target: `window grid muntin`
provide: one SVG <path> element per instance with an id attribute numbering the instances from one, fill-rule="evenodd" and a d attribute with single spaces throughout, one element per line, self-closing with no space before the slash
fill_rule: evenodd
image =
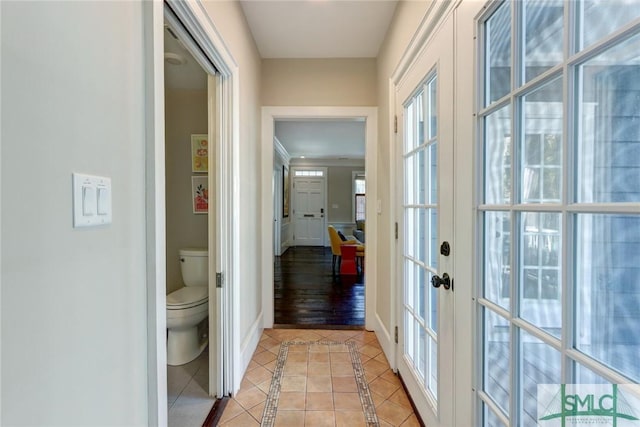
<path id="1" fill-rule="evenodd" d="M 572 347 L 574 330 L 573 314 L 574 308 L 574 284 L 573 269 L 565 266 L 574 264 L 573 240 L 568 238 L 573 231 L 574 216 L 578 213 L 630 213 L 637 214 L 640 210 L 640 203 L 575 203 L 574 191 L 575 187 L 575 154 L 570 143 L 579 133 L 574 112 L 579 99 L 576 71 L 577 66 L 613 46 L 622 43 L 640 30 L 640 18 L 631 22 L 583 50 L 570 56 L 569 52 L 575 52 L 574 45 L 579 46 L 578 41 L 571 38 L 578 26 L 575 22 L 575 6 L 566 2 L 564 16 L 564 62 L 549 70 L 503 97 L 484 107 L 486 98 L 486 81 L 481 78 L 478 90 L 480 104 L 477 108 L 478 135 L 484 136 L 484 120 L 486 116 L 508 104 L 513 106 L 515 97 L 533 87 L 538 87 L 540 81 L 553 78 L 552 75 L 559 74 L 564 77 L 563 94 L 563 118 L 562 201 L 561 206 L 541 206 L 493 205 L 482 202 L 478 205 L 478 219 L 479 229 L 483 231 L 483 212 L 488 211 L 530 212 L 545 211 L 557 212 L 561 214 L 562 231 L 562 289 L 563 325 L 562 336 L 559 340 L 521 319 L 510 318 L 511 324 L 517 326 L 520 322 L 525 330 L 529 329 L 546 344 L 561 349 L 561 374 L 565 382 L 569 382 L 573 377 L 573 366 L 577 363 L 614 382 L 622 383 L 629 382 L 627 378 L 595 359 L 588 357 Z M 486 20 L 501 3 L 496 2 L 497 6 L 485 12 L 484 19 L 478 21 L 481 28 L 478 49 L 483 53 L 478 56 L 483 65 L 478 68 L 482 76 L 486 79 L 486 56 L 483 31 Z M 496 407 L 489 396 L 480 389 L 476 390 L 478 398 L 503 422 L 509 421 L 500 411 L 496 412 Z M 500 307 L 482 297 L 484 286 L 476 286 L 477 301 L 480 313 L 483 307 L 489 307 L 495 313 L 502 311 Z M 477 187 L 484 199 L 484 171 Z M 481 404 L 477 414 L 478 419 L 484 419 Z M 517 425 L 518 420 L 513 417 L 507 425 Z M 513 54 L 515 62 L 520 56 L 514 50 Z M 479 171 L 484 170 L 484 160 L 481 161 Z M 512 72 L 521 69 L 512 65 Z M 512 291 L 512 301 L 517 301 Z M 484 278 L 484 272 L 477 276 Z M 512 36 L 514 45 L 517 38 Z M 513 383 L 517 386 L 514 374 Z M 574 173 L 568 177 L 569 170 Z M 516 80 L 512 76 L 512 84 Z M 482 374 L 479 380 L 482 384 Z M 516 154 L 512 152 L 514 159 Z"/>
<path id="2" fill-rule="evenodd" d="M 532 96 L 540 91 L 553 85 L 560 81 L 564 88 L 564 81 L 561 74 L 556 72 L 548 75 L 543 79 L 538 80 L 536 85 L 528 87 L 526 91 L 519 93 L 515 98 L 517 105 L 516 111 L 519 115 L 515 123 L 519 128 L 518 146 L 514 151 L 518 152 L 517 162 L 518 170 L 518 180 L 524 180 L 525 160 L 527 156 L 526 145 L 527 137 L 533 135 L 540 135 L 541 150 L 540 157 L 540 161 L 538 165 L 541 172 L 539 177 L 540 191 L 540 196 L 538 201 L 534 200 L 526 201 L 523 192 L 523 186 L 518 185 L 517 200 L 522 204 L 530 205 L 533 204 L 561 204 L 562 200 L 563 188 L 565 187 L 564 170 L 564 159 L 566 155 L 564 149 L 564 132 L 566 131 L 564 122 L 565 114 L 564 102 L 562 106 L 560 119 L 563 123 L 559 132 L 560 139 L 559 162 L 557 165 L 551 164 L 547 164 L 544 159 L 544 153 L 546 138 L 544 137 L 551 135 L 558 135 L 558 131 L 550 130 L 551 126 L 547 126 L 543 133 L 535 134 L 527 130 L 527 120 L 541 120 L 533 114 L 528 116 L 527 105 L 527 96 Z M 559 179 L 558 198 L 553 198 L 545 197 L 544 178 L 544 174 L 545 170 L 559 170 Z M 544 108 L 552 109 L 549 106 Z M 542 120 L 549 120 L 545 118 Z"/>
<path id="3" fill-rule="evenodd" d="M 323 177 L 324 175 L 324 171 L 322 170 L 296 170 L 294 176 L 297 177 Z"/>
<path id="4" fill-rule="evenodd" d="M 437 203 L 430 203 L 430 156 L 427 149 L 438 142 L 437 127 L 432 138 L 428 137 L 432 133 L 429 110 L 433 105 L 429 100 L 432 86 L 436 81 L 436 73 L 431 73 L 404 105 L 405 115 L 405 128 L 412 128 L 405 136 L 403 155 L 404 176 L 403 180 L 405 184 L 403 206 L 405 220 L 404 235 L 411 239 L 418 239 L 408 233 L 408 216 L 414 213 L 413 224 L 421 216 L 417 213 L 421 210 L 425 213 L 422 227 L 431 227 L 428 213 L 438 207 Z M 433 274 L 437 274 L 436 268 L 429 265 L 429 255 L 430 247 L 427 232 L 425 229 L 425 240 L 422 244 L 423 261 L 418 259 L 421 252 L 415 249 L 411 256 L 406 253 L 408 243 L 405 239 L 403 251 L 405 277 L 408 269 L 418 269 L 424 273 L 423 285 L 424 297 L 422 304 L 424 308 L 424 319 L 416 310 L 415 305 L 406 300 L 409 296 L 405 294 L 403 322 L 407 336 L 412 341 L 405 346 L 411 351 L 410 359 L 416 364 L 411 368 L 424 387 L 430 399 L 437 403 L 437 383 L 434 384 L 433 376 L 429 374 L 429 368 L 437 367 L 437 360 L 432 360 L 431 346 L 437 349 L 437 332 L 430 327 L 431 311 L 432 304 L 437 307 L 437 302 L 430 299 L 430 279 Z M 424 153 L 423 183 L 415 185 L 416 177 L 420 176 L 419 153 Z M 425 195 L 420 201 L 414 193 L 421 188 Z M 420 355 L 420 350 L 424 356 L 423 361 L 414 360 L 416 355 Z M 407 286 L 405 279 L 404 290 L 415 286 Z M 422 342 L 419 335 L 420 331 L 424 333 Z M 413 289 L 414 297 L 419 285 Z M 416 240 L 413 240 L 413 246 L 420 243 Z M 417 116 L 422 111 L 422 121 Z M 431 372 L 437 376 L 437 369 Z M 410 142 L 408 138 L 415 138 Z M 419 123 L 423 123 L 422 129 Z M 435 106 L 437 110 L 437 100 Z M 437 124 L 437 114 L 435 120 Z"/>

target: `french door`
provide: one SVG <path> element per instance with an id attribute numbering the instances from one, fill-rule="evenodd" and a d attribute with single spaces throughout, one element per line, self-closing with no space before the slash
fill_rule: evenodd
<path id="1" fill-rule="evenodd" d="M 551 415 L 543 410 L 559 406 L 542 401 L 540 384 L 600 384 L 639 383 L 640 377 L 638 358 L 640 347 L 640 206 L 640 9 L 637 2 L 613 1 L 547 1 L 493 2 L 478 22 L 480 71 L 478 116 L 480 157 L 478 207 L 479 243 L 477 309 L 479 367 L 477 402 L 479 423 L 484 426 L 552 426 L 548 418 L 565 414 L 562 409 Z M 631 416 L 636 408 L 625 409 L 621 403 L 617 412 Z M 582 425 L 597 423 L 585 411 Z M 587 408 L 586 400 L 578 404 Z"/>
<path id="2" fill-rule="evenodd" d="M 430 426 L 452 425 L 453 421 L 453 297 L 454 288 L 452 247 L 453 231 L 453 32 L 452 19 L 448 19 L 427 44 L 426 49 L 418 58 L 418 63 L 398 85 L 396 94 L 398 123 L 398 135 L 403 136 L 397 143 L 399 180 L 402 184 L 399 203 L 398 269 L 400 284 L 398 330 L 398 369 L 425 423 Z"/>

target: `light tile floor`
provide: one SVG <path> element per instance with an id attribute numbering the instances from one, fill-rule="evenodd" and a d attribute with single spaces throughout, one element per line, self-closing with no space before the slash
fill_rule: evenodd
<path id="1" fill-rule="evenodd" d="M 235 426 L 247 427 L 260 425 L 265 404 L 281 341 L 314 341 L 319 340 L 344 342 L 350 340 L 356 341 L 379 421 L 381 427 L 396 426 L 408 427 L 420 425 L 398 378 L 390 369 L 389 365 L 373 332 L 344 330 L 314 330 L 266 329 L 263 334 L 242 382 L 240 391 L 228 402 L 220 420 L 220 426 L 228 427 Z M 281 417 L 276 419 L 276 426 L 346 426 L 353 427 L 364 426 L 364 422 L 357 423 L 348 415 L 352 409 L 343 398 L 347 389 L 352 384 L 342 384 L 338 381 L 332 381 L 330 395 L 316 395 L 318 401 L 306 399 L 302 400 L 279 398 L 279 409 L 286 405 L 288 409 L 286 419 Z M 307 387 L 323 386 L 311 380 L 307 380 Z M 307 369 L 308 379 L 311 372 Z"/>
<path id="2" fill-rule="evenodd" d="M 167 366 L 168 392 L 168 426 L 173 427 L 200 427 L 209 413 L 215 401 L 213 397 L 209 396 L 207 391 L 209 378 L 208 359 L 208 346 L 200 356 L 190 363 L 179 366 Z"/>

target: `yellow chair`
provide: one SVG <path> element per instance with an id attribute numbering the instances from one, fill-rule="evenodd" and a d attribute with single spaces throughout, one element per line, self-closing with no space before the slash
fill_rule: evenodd
<path id="1" fill-rule="evenodd" d="M 335 276 L 335 272 L 336 260 L 338 263 L 338 269 L 339 271 L 342 257 L 341 245 L 356 245 L 356 258 L 363 260 L 365 251 L 365 246 L 359 241 L 355 239 L 343 241 L 340 237 L 337 231 L 332 225 L 328 226 L 328 231 L 330 239 L 332 252 L 333 256 L 332 261 L 332 271 Z"/>

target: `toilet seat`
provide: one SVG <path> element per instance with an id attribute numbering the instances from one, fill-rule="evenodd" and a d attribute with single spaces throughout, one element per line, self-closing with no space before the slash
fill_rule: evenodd
<path id="1" fill-rule="evenodd" d="M 189 287 L 184 287 L 173 292 L 167 295 L 167 300 L 166 302 L 168 310 L 181 310 L 193 307 L 208 302 L 208 288 L 205 286 L 191 286 Z"/>

